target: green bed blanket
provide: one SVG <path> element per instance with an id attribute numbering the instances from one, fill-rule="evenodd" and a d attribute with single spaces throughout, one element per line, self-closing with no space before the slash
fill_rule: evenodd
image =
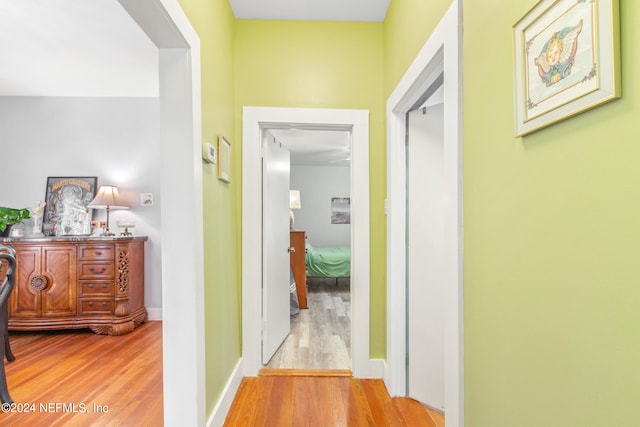
<path id="1" fill-rule="evenodd" d="M 350 277 L 350 248 L 327 248 L 309 247 L 306 251 L 306 262 L 307 276 L 318 277 Z"/>

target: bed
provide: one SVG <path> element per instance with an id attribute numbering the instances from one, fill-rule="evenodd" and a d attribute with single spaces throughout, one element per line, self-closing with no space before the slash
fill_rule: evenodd
<path id="1" fill-rule="evenodd" d="M 351 259 L 349 246 L 345 248 L 341 247 L 336 248 L 330 247 L 313 247 L 307 244 L 306 251 L 306 265 L 307 277 L 312 278 L 336 278 L 336 285 L 339 278 L 346 277 L 350 277 L 351 269 Z"/>

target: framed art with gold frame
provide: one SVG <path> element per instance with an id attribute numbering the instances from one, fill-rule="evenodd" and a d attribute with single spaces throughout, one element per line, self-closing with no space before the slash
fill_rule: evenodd
<path id="1" fill-rule="evenodd" d="M 621 97 L 619 38 L 619 0 L 541 0 L 513 26 L 514 37 L 515 131 L 516 136 L 525 135 L 615 99 Z"/>

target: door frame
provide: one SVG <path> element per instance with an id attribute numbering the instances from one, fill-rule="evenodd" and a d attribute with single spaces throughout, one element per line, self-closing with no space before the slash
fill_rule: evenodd
<path id="1" fill-rule="evenodd" d="M 261 341 L 262 321 L 261 317 L 262 255 L 262 235 L 261 134 L 264 129 L 287 129 L 291 128 L 317 130 L 351 130 L 352 138 L 351 185 L 352 210 L 351 219 L 352 264 L 351 291 L 351 353 L 353 375 L 360 377 L 381 377 L 383 372 L 381 362 L 371 360 L 369 355 L 370 317 L 370 265 L 369 166 L 369 111 L 363 110 L 261 107 L 244 106 L 243 110 L 242 139 L 242 285 L 243 374 L 247 376 L 256 376 L 261 368 Z"/>
<path id="2" fill-rule="evenodd" d="M 195 31 L 176 0 L 117 0 L 159 49 L 159 118 L 160 134 L 159 149 L 162 164 L 172 166 L 161 168 L 161 198 L 162 298 L 163 381 L 164 425 L 206 425 L 206 373 L 204 343 L 204 292 L 203 211 L 201 150 L 201 119 L 200 41 Z"/>
<path id="3" fill-rule="evenodd" d="M 445 246 L 444 263 L 446 282 L 445 305 L 445 407 L 447 426 L 464 426 L 463 377 L 463 207 L 463 171 L 462 164 L 463 148 L 462 92 L 462 0 L 454 0 L 449 8 L 387 101 L 387 341 L 387 368 L 384 381 L 392 395 L 406 395 L 406 279 L 406 113 L 415 105 L 442 73 L 444 78 L 444 151 L 445 219 Z"/>

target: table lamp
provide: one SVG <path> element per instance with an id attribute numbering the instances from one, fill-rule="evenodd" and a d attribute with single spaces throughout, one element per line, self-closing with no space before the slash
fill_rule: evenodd
<path id="1" fill-rule="evenodd" d="M 300 191 L 298 190 L 290 190 L 290 229 L 293 231 L 294 227 L 295 218 L 293 213 L 293 209 L 300 209 L 301 207 L 301 202 Z"/>
<path id="2" fill-rule="evenodd" d="M 105 185 L 99 187 L 98 195 L 88 204 L 88 207 L 94 209 L 106 209 L 107 218 L 106 223 L 106 227 L 104 231 L 101 235 L 104 236 L 114 236 L 115 234 L 109 231 L 109 217 L 110 209 L 128 209 L 128 206 L 125 205 L 120 197 L 117 186 Z"/>

